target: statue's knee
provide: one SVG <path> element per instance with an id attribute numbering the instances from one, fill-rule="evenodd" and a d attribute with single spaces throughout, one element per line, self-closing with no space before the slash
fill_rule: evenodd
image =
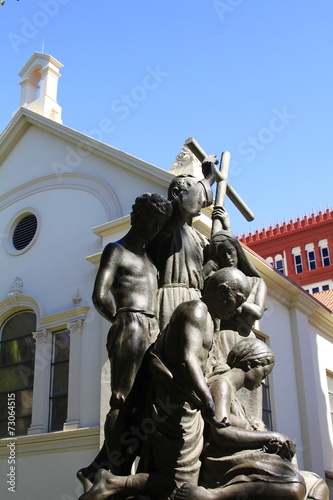
<path id="1" fill-rule="evenodd" d="M 112 392 L 112 394 L 110 400 L 110 405 L 111 411 L 114 410 L 119 409 L 124 405 L 125 401 L 125 397 L 122 393 L 118 392 Z"/>

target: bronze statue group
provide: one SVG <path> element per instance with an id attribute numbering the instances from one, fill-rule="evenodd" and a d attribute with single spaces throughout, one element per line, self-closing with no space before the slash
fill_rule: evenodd
<path id="1" fill-rule="evenodd" d="M 261 419 L 261 384 L 274 367 L 274 355 L 266 344 L 256 338 L 252 330 L 255 321 L 261 318 L 265 310 L 267 290 L 264 281 L 246 256 L 236 237 L 231 233 L 229 217 L 221 205 L 213 209 L 214 229 L 210 242 L 192 227 L 192 219 L 213 202 L 212 186 L 217 181 L 216 156 L 207 156 L 202 164 L 203 180 L 186 175 L 177 176 L 170 184 L 167 199 L 157 194 L 144 194 L 136 199 L 131 215 L 131 228 L 123 238 L 106 246 L 102 254 L 93 292 L 93 301 L 96 309 L 112 324 L 106 341 L 111 367 L 111 390 L 110 409 L 105 422 L 105 441 L 94 461 L 76 474 L 85 488 L 80 500 L 97 500 L 109 498 L 165 500 L 170 499 L 303 499 L 308 498 L 328 500 L 328 491 L 325 482 L 313 473 L 300 472 L 295 464 L 295 444 L 287 437 L 277 432 L 267 431 Z"/>

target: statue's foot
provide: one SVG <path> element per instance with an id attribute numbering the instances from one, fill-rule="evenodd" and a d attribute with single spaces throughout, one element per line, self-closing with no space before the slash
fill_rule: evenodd
<path id="1" fill-rule="evenodd" d="M 175 496 L 175 500 L 207 500 L 211 498 L 208 491 L 201 487 L 189 484 L 190 483 L 184 483 L 181 488 L 177 492 Z"/>
<path id="2" fill-rule="evenodd" d="M 88 466 L 87 468 L 83 468 L 78 471 L 76 475 L 80 482 L 82 483 L 84 492 L 86 492 L 92 487 L 95 477 L 96 473 L 95 469 L 93 472 L 89 470 Z"/>
<path id="3" fill-rule="evenodd" d="M 115 476 L 109 471 L 101 469 L 95 474 L 95 481 L 91 488 L 82 495 L 78 500 L 104 500 L 110 497 L 119 493 L 124 489 L 125 483 L 125 477 Z"/>
<path id="4" fill-rule="evenodd" d="M 96 478 L 97 471 L 103 468 L 103 465 L 98 466 L 95 462 L 90 465 L 79 470 L 76 475 L 82 484 L 84 489 L 84 492 L 87 492 L 91 487 L 95 481 L 95 476 Z"/>

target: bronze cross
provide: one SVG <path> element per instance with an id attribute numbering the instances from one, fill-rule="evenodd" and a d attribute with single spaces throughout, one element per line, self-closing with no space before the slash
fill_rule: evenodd
<path id="1" fill-rule="evenodd" d="M 225 195 L 227 195 L 229 198 L 249 223 L 254 219 L 254 215 L 242 199 L 227 181 L 230 159 L 230 153 L 226 151 L 221 154 L 220 170 L 217 169 L 218 182 L 215 201 L 215 206 L 224 206 Z M 185 144 L 201 163 L 207 155 L 193 137 L 186 139 Z M 212 232 L 215 232 L 213 226 Z"/>

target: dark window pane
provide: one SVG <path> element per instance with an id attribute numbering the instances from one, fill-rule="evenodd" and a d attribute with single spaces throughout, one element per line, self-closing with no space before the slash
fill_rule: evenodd
<path id="1" fill-rule="evenodd" d="M 33 359 L 35 352 L 35 342 L 33 338 L 32 334 L 27 336 L 1 342 L 0 347 L 0 366 L 4 366 L 13 364 Z"/>
<path id="2" fill-rule="evenodd" d="M 323 262 L 323 266 L 325 267 L 330 265 L 330 260 L 328 248 L 326 247 L 321 249 Z"/>
<path id="3" fill-rule="evenodd" d="M 1 338 L 1 341 L 7 340 L 11 340 L 15 338 L 28 335 L 35 331 L 36 325 L 36 318 L 34 313 L 26 311 L 13 316 L 7 321 L 3 327 Z"/>
<path id="4" fill-rule="evenodd" d="M 62 430 L 65 421 L 67 416 L 67 394 L 66 396 L 55 398 L 51 400 L 50 419 L 50 431 Z"/>
<path id="5" fill-rule="evenodd" d="M 27 362 L 18 364 L 7 367 L 1 367 L 0 370 L 1 388 L 1 392 L 12 392 L 20 389 L 33 387 L 34 371 L 34 360 Z"/>
<path id="6" fill-rule="evenodd" d="M 53 366 L 53 376 L 52 393 L 52 397 L 63 395 L 68 393 L 68 375 L 69 365 L 67 361 L 63 363 L 57 364 Z"/>
<path id="7" fill-rule="evenodd" d="M 16 420 L 16 435 L 18 436 L 22 435 L 26 435 L 29 427 L 31 424 L 31 416 L 26 417 L 18 418 Z"/>
<path id="8" fill-rule="evenodd" d="M 302 266 L 302 260 L 300 255 L 295 255 L 295 264 L 296 272 L 297 274 L 302 272 L 303 271 Z"/>
<path id="9" fill-rule="evenodd" d="M 9 437 L 8 433 L 7 418 L 6 420 L 0 421 L 0 438 L 4 438 Z"/>
<path id="10" fill-rule="evenodd" d="M 69 360 L 69 331 L 65 331 L 54 335 L 55 338 L 54 342 L 54 362 L 65 361 Z"/>
<path id="11" fill-rule="evenodd" d="M 7 421 L 8 411 L 8 393 L 15 393 L 15 409 L 16 435 L 22 435 L 27 433 L 27 430 L 31 423 L 32 407 L 32 394 L 34 375 L 35 344 L 32 333 L 36 328 L 36 318 L 34 313 L 30 311 L 25 311 L 14 315 L 10 318 L 2 325 L 1 332 L 0 355 L 0 416 L 1 424 L 0 431 L 2 437 L 8 437 Z"/>
<path id="12" fill-rule="evenodd" d="M 315 255 L 314 251 L 309 251 L 308 254 L 309 269 L 312 270 L 316 269 L 316 264 Z"/>
<path id="13" fill-rule="evenodd" d="M 68 329 L 59 333 L 53 334 L 53 351 L 51 369 L 50 407 L 49 430 L 52 431 L 62 430 L 67 416 L 68 384 L 70 335 Z"/>
<path id="14" fill-rule="evenodd" d="M 322 288 L 323 291 L 329 290 L 329 285 L 323 285 Z"/>
<path id="15" fill-rule="evenodd" d="M 32 407 L 33 391 L 28 389 L 20 391 L 19 390 L 16 394 L 16 415 L 19 417 L 25 417 L 31 415 L 32 411 Z"/>
<path id="16" fill-rule="evenodd" d="M 284 273 L 283 261 L 281 260 L 277 261 L 276 262 L 276 270 L 280 272 L 280 273 Z"/>
<path id="17" fill-rule="evenodd" d="M 32 405 L 32 398 L 33 390 L 24 390 L 15 393 L 15 435 L 25 435 L 31 423 Z M 8 406 L 8 393 L 0 394 L 0 437 L 8 437 Z"/>

